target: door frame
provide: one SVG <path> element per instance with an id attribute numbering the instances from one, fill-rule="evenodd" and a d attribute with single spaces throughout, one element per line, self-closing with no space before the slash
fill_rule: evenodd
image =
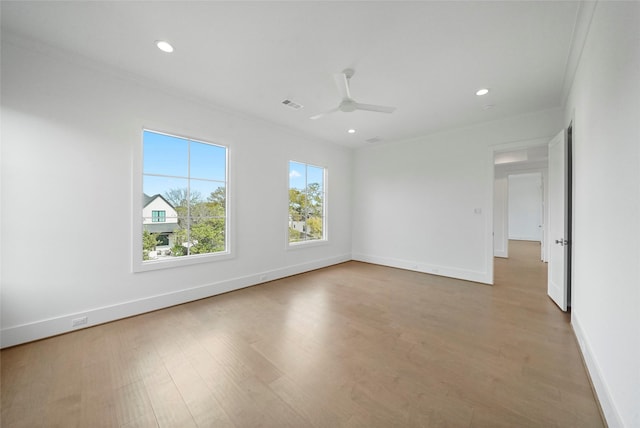
<path id="1" fill-rule="evenodd" d="M 565 227 L 569 244 L 567 255 L 566 267 L 567 271 L 567 307 L 571 309 L 572 293 L 573 264 L 574 231 L 573 212 L 575 191 L 574 190 L 574 175 L 573 171 L 574 165 L 574 159 L 573 155 L 574 145 L 574 120 L 573 116 L 565 129 L 566 134 L 567 152 L 567 191 L 570 193 L 567 196 L 567 223 Z"/>
<path id="2" fill-rule="evenodd" d="M 552 137 L 547 137 L 503 143 L 499 143 L 488 147 L 487 161 L 490 165 L 487 184 L 489 199 L 486 205 L 489 209 L 490 215 L 488 215 L 486 225 L 488 232 L 485 252 L 487 256 L 486 259 L 489 284 L 494 284 L 494 211 L 493 209 L 495 201 L 494 189 L 495 177 L 495 155 L 500 153 L 537 147 L 546 146 Z M 545 243 L 548 249 L 548 237 L 545 223 L 545 229 L 543 233 Z M 548 207 L 545 205 L 543 215 L 547 219 Z M 545 254 L 549 253 L 545 248 Z"/>

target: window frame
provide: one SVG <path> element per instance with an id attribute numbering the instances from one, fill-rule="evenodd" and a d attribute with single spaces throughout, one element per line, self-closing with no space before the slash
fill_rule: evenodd
<path id="1" fill-rule="evenodd" d="M 166 210 L 152 210 L 152 223 L 166 223 Z"/>
<path id="2" fill-rule="evenodd" d="M 328 194 L 328 167 L 308 162 L 291 159 L 287 161 L 287 213 L 286 220 L 287 218 L 285 237 L 286 249 L 291 250 L 325 245 L 329 244 Z M 289 230 L 289 209 L 290 199 L 289 194 L 290 188 L 290 171 L 292 162 L 305 165 L 305 174 L 308 167 L 320 168 L 323 172 L 322 195 L 322 228 L 323 234 L 322 238 L 298 241 L 291 242 Z M 305 185 L 308 184 L 305 177 Z"/>
<path id="3" fill-rule="evenodd" d="M 234 235 L 233 223 L 233 202 L 231 178 L 231 149 L 229 145 L 222 142 L 190 137 L 187 132 L 169 132 L 158 130 L 160 128 L 143 126 L 139 131 L 136 149 L 134 151 L 132 198 L 133 215 L 132 220 L 132 272 L 136 273 L 219 261 L 231 259 L 235 256 L 232 251 Z M 142 213 L 143 207 L 142 197 L 144 189 L 143 183 L 144 175 L 144 135 L 145 131 L 205 144 L 221 147 L 225 149 L 226 156 L 225 161 L 225 181 L 226 199 L 225 206 L 226 210 L 225 225 L 225 250 L 220 252 L 200 254 L 191 254 L 186 256 L 156 260 L 143 260 L 142 234 L 144 230 Z"/>

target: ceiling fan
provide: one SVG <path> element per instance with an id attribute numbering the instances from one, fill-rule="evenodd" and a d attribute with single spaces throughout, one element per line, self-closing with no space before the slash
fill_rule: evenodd
<path id="1" fill-rule="evenodd" d="M 310 117 L 310 119 L 315 120 L 332 113 L 340 111 L 345 112 L 351 112 L 357 110 L 369 111 L 387 113 L 391 113 L 395 111 L 395 107 L 384 106 L 358 103 L 351 97 L 349 85 L 349 81 L 355 72 L 353 69 L 346 69 L 341 73 L 334 74 L 334 78 L 339 92 L 343 99 L 337 107 L 325 112 Z"/>

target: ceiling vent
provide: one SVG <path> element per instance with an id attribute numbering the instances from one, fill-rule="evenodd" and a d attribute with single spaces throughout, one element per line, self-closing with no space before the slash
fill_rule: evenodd
<path id="1" fill-rule="evenodd" d="M 367 143 L 372 144 L 377 143 L 382 141 L 382 139 L 378 137 L 372 137 L 374 138 L 370 138 L 364 141 Z"/>
<path id="2" fill-rule="evenodd" d="M 286 105 L 286 106 L 291 108 L 295 110 L 299 110 L 299 109 L 303 108 L 303 106 L 288 99 L 286 99 L 282 101 L 282 104 Z"/>

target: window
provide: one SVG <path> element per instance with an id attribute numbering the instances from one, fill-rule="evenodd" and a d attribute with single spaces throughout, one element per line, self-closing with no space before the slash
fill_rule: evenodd
<path id="1" fill-rule="evenodd" d="M 143 162 L 142 261 L 167 260 L 203 254 L 227 253 L 228 245 L 227 172 L 227 148 L 219 145 L 147 130 L 143 131 Z"/>
<path id="2" fill-rule="evenodd" d="M 166 220 L 166 211 L 162 210 L 163 211 L 153 210 L 152 213 L 152 222 L 165 222 Z"/>
<path id="3" fill-rule="evenodd" d="M 293 161 L 289 161 L 289 218 L 288 239 L 290 244 L 326 240 L 326 229 L 325 202 L 326 198 L 325 187 L 325 168 Z"/>

